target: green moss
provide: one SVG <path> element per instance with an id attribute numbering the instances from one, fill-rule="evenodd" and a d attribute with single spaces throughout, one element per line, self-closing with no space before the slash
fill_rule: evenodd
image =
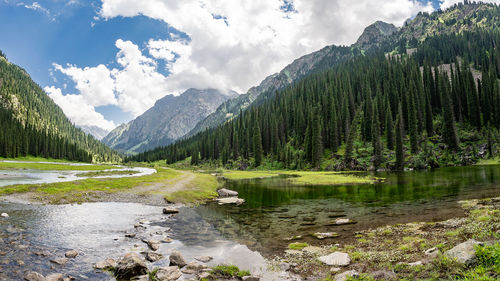
<path id="1" fill-rule="evenodd" d="M 310 245 L 309 244 L 304 242 L 293 242 L 295 243 L 290 243 L 288 246 L 289 249 L 296 250 L 301 250 L 306 247 Z"/>
<path id="2" fill-rule="evenodd" d="M 227 265 L 223 264 L 221 265 L 217 265 L 213 267 L 212 268 L 211 272 L 210 272 L 213 277 L 220 278 L 225 278 L 238 277 L 240 278 L 245 276 L 249 276 L 251 275 L 249 271 L 247 270 L 240 270 L 237 266 L 233 265 Z"/>

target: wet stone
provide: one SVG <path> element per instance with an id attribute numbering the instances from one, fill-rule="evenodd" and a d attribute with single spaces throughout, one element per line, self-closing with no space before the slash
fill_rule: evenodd
<path id="1" fill-rule="evenodd" d="M 25 275 L 24 280 L 29 281 L 45 281 L 45 277 L 39 273 L 37 272 L 32 271 Z"/>
<path id="2" fill-rule="evenodd" d="M 64 258 L 66 257 L 62 258 L 56 258 L 49 261 L 55 264 L 61 265 L 65 265 L 68 261 L 68 258 Z"/>
<path id="3" fill-rule="evenodd" d="M 101 261 L 95 264 L 94 267 L 96 269 L 102 270 L 106 270 L 114 268 L 117 266 L 117 262 L 113 259 L 112 258 L 108 258 L 103 261 Z"/>
<path id="4" fill-rule="evenodd" d="M 179 210 L 177 208 L 171 207 L 165 207 L 162 212 L 164 213 L 162 214 L 175 214 L 179 213 Z"/>
<path id="5" fill-rule="evenodd" d="M 175 250 L 170 254 L 169 261 L 170 259 L 170 265 L 179 266 L 179 267 L 183 267 L 187 264 L 185 260 L 181 254 L 181 253 Z"/>
<path id="6" fill-rule="evenodd" d="M 123 279 L 127 280 L 133 277 L 143 275 L 147 273 L 147 267 L 143 260 L 135 253 L 128 253 L 119 261 L 115 269 L 115 276 L 119 279 Z"/>
<path id="7" fill-rule="evenodd" d="M 75 250 L 70 250 L 65 253 L 65 257 L 70 258 L 75 258 L 78 254 L 79 253 Z"/>
<path id="8" fill-rule="evenodd" d="M 176 266 L 169 266 L 165 267 L 160 267 L 157 272 L 156 277 L 157 281 L 166 281 L 175 280 L 179 279 L 182 275 L 182 274 L 178 267 Z"/>
<path id="9" fill-rule="evenodd" d="M 150 261 L 151 262 L 155 262 L 163 258 L 163 255 L 157 253 L 151 252 L 147 252 L 146 255 L 146 260 Z"/>
<path id="10" fill-rule="evenodd" d="M 45 281 L 63 281 L 64 279 L 63 280 L 63 275 L 59 273 L 55 273 L 51 274 L 47 276 L 46 275 Z"/>
<path id="11" fill-rule="evenodd" d="M 194 258 L 198 261 L 206 263 L 211 261 L 214 258 L 210 256 L 200 256 L 198 257 Z"/>

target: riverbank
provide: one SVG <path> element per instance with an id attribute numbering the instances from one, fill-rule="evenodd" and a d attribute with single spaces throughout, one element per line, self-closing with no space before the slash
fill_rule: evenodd
<path id="1" fill-rule="evenodd" d="M 422 222 L 391 225 L 360 231 L 355 236 L 339 245 L 333 238 L 331 244 L 319 247 L 293 242 L 283 254 L 272 261 L 273 265 L 278 268 L 284 268 L 293 273 L 316 280 L 344 280 L 349 276 L 356 276 L 361 280 L 409 280 L 424 279 L 437 280 L 442 279 L 497 280 L 500 276 L 500 196 L 499 198 L 470 200 L 459 202 L 464 210 L 466 216 L 439 222 Z M 455 247 L 467 241 L 460 247 Z"/>
<path id="2" fill-rule="evenodd" d="M 72 181 L 41 184 L 26 184 L 5 186 L 0 189 L 0 195 L 10 200 L 54 204 L 80 203 L 87 202 L 131 202 L 155 205 L 164 205 L 168 202 L 188 204 L 196 204 L 208 199 L 215 198 L 218 185 L 217 179 L 211 175 L 193 172 L 175 170 L 163 167 L 156 167 L 156 173 L 147 176 L 131 177 L 89 178 Z M 40 165 L 52 165 L 50 164 L 36 164 Z"/>

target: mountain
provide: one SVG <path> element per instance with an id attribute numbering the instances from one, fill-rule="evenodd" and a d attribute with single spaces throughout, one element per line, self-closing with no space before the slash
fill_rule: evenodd
<path id="1" fill-rule="evenodd" d="M 8 61 L 4 53 L 0 52 L 0 121 L 1 126 L 0 135 L 0 157 L 15 157 L 29 155 L 90 162 L 116 162 L 121 160 L 119 155 L 93 137 L 86 134 L 80 129 L 75 127 L 72 123 L 64 114 L 61 108 L 56 105 L 50 97 L 33 81 L 25 70 Z"/>
<path id="2" fill-rule="evenodd" d="M 259 103 L 272 97 L 273 93 L 278 90 L 288 86 L 308 75 L 332 67 L 340 62 L 350 58 L 354 55 L 353 47 L 359 47 L 359 49 L 368 49 L 377 45 L 383 41 L 387 37 L 397 32 L 397 28 L 393 25 L 379 21 L 366 28 L 356 43 L 351 46 L 337 46 L 333 45 L 327 46 L 315 52 L 303 56 L 295 60 L 278 73 L 273 74 L 267 77 L 257 86 L 250 88 L 246 94 L 237 97 L 222 104 L 216 111 L 200 122 L 185 136 L 192 136 L 209 128 L 213 128 L 238 115 L 241 110 L 245 110 L 255 101 Z"/>
<path id="3" fill-rule="evenodd" d="M 169 144 L 188 133 L 200 121 L 216 110 L 219 105 L 231 98 L 238 95 L 234 92 L 224 94 L 214 89 L 206 89 L 202 90 L 194 89 L 188 89 L 179 96 L 167 95 L 156 102 L 155 105 L 140 116 L 126 124 L 121 125 L 109 133 L 102 141 L 116 150 L 130 154 L 140 152 L 160 146 L 164 146 Z"/>
<path id="4" fill-rule="evenodd" d="M 496 5 L 468 3 L 430 14 L 421 13 L 396 32 L 391 31 L 391 27 L 378 23 L 366 29 L 357 45 L 351 46 L 353 54 L 350 58 L 339 61 L 328 69 L 323 60 L 316 64 L 321 71 L 313 71 L 298 81 L 277 91 L 261 93 L 242 113 L 223 124 L 167 146 L 142 153 L 127 160 L 150 161 L 166 159 L 169 164 L 190 157 L 193 165 L 206 164 L 236 169 L 261 166 L 284 169 L 365 170 L 378 168 L 400 170 L 406 167 L 421 169 L 443 166 L 470 165 L 487 156 L 496 155 L 495 143 L 500 140 L 496 133 L 500 127 L 500 7 Z"/>
<path id="5" fill-rule="evenodd" d="M 109 131 L 99 127 L 95 126 L 91 126 L 79 125 L 81 126 L 77 126 L 81 129 L 86 133 L 91 135 L 95 137 L 96 139 L 101 140 L 110 133 L 109 132 Z"/>

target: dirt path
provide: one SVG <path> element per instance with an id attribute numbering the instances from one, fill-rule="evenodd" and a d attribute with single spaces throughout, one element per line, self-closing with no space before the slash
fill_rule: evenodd
<path id="1" fill-rule="evenodd" d="M 126 191 L 126 192 L 130 192 L 142 194 L 149 193 L 163 193 L 161 194 L 169 193 L 173 193 L 181 190 L 188 187 L 189 183 L 197 177 L 191 172 L 179 170 L 175 170 L 181 174 L 180 176 L 165 182 L 157 182 L 150 185 L 142 185 L 138 186 Z"/>

